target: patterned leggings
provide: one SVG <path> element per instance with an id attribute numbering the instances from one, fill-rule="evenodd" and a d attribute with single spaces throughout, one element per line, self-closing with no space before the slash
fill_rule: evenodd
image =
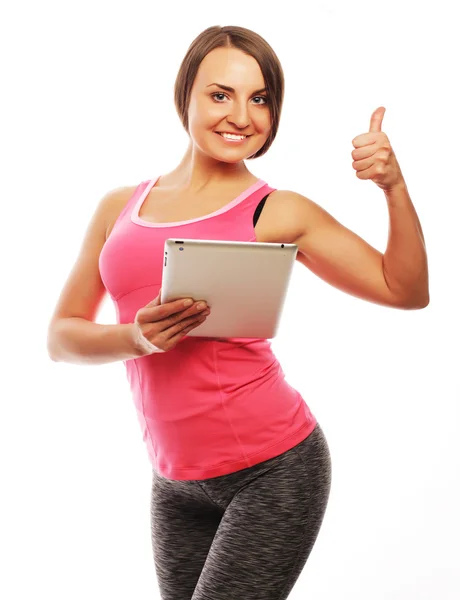
<path id="1" fill-rule="evenodd" d="M 152 543 L 156 572 L 162 600 L 282 600 L 287 598 L 302 570 L 316 541 L 325 513 L 331 486 L 331 457 L 325 436 L 318 422 L 312 433 L 295 447 L 276 457 L 236 472 L 203 480 L 181 481 L 166 479 L 153 470 L 151 506 Z"/>

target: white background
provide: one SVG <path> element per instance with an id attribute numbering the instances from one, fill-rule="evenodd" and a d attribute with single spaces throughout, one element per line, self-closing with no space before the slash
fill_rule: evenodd
<path id="1" fill-rule="evenodd" d="M 48 599 L 159 599 L 151 549 L 149 513 L 151 474 L 122 362 L 87 367 L 50 361 L 46 349 L 47 326 L 59 294 L 76 258 L 87 225 L 100 198 L 111 188 L 135 184 L 176 168 L 189 142 L 173 106 L 173 84 L 182 58 L 193 39 L 210 25 L 240 25 L 254 30 L 268 41 L 281 60 L 286 78 L 286 93 L 279 133 L 267 156 L 247 163 L 251 171 L 277 189 L 292 189 L 314 200 L 380 251 L 385 252 L 389 217 L 384 194 L 372 181 L 359 181 L 351 164 L 352 138 L 368 131 L 373 110 L 386 106 L 382 129 L 392 142 L 423 228 L 429 258 L 431 303 L 425 310 L 405 311 L 378 306 L 338 291 L 297 262 L 280 332 L 273 344 L 290 384 L 298 388 L 327 434 L 333 460 L 333 481 L 328 508 L 316 545 L 292 592 L 291 600 L 455 600 L 459 598 L 459 456 L 458 245 L 459 157 L 458 31 L 453 2 L 249 2 L 170 2 L 82 0 L 74 3 L 45 0 L 37 3 L 19 1 L 1 10 L 1 122 L 2 360 L 0 434 L 1 473 L 0 596 L 6 600 L 43 597 Z M 96 320 L 115 324 L 115 307 L 108 300 Z"/>

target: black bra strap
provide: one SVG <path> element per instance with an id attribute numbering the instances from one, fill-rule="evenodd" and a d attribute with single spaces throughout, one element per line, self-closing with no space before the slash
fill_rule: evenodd
<path id="1" fill-rule="evenodd" d="M 255 227 L 256 224 L 259 218 L 267 198 L 269 194 L 267 194 L 260 202 L 258 205 L 256 210 L 253 216 L 253 226 Z"/>

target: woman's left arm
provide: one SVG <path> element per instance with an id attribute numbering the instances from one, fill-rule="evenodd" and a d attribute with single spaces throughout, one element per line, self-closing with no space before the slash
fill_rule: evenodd
<path id="1" fill-rule="evenodd" d="M 386 280 L 390 288 L 403 297 L 407 296 L 408 300 L 413 302 L 421 307 L 427 306 L 429 302 L 429 281 L 427 257 L 424 237 L 420 222 L 408 192 L 405 181 L 385 192 L 389 212 L 389 234 L 387 247 L 383 257 L 383 267 Z"/>
<path id="2" fill-rule="evenodd" d="M 353 140 L 353 166 L 359 179 L 370 179 L 384 191 L 389 211 L 389 236 L 386 251 L 382 254 L 359 236 L 344 226 L 316 203 L 295 192 L 283 191 L 285 207 L 289 207 L 287 219 L 297 233 L 290 238 L 299 248 L 297 259 L 324 280 L 345 292 L 369 301 L 396 308 L 419 309 L 426 307 L 429 302 L 428 270 L 426 249 L 422 229 L 397 160 L 387 136 L 380 130 L 385 108 L 380 106 L 372 115 L 369 132 L 358 136 Z"/>

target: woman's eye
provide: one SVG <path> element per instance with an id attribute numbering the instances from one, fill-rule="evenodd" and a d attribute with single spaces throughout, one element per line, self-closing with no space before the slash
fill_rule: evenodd
<path id="1" fill-rule="evenodd" d="M 221 100 L 216 98 L 217 96 L 222 97 L 220 96 L 226 97 L 226 94 L 222 93 L 215 93 L 211 94 L 211 96 L 216 102 L 220 103 L 222 102 Z M 257 96 L 253 98 L 260 99 L 261 99 L 265 102 L 256 102 L 256 104 L 260 105 L 268 103 L 267 102 L 267 97 L 263 96 Z"/>

